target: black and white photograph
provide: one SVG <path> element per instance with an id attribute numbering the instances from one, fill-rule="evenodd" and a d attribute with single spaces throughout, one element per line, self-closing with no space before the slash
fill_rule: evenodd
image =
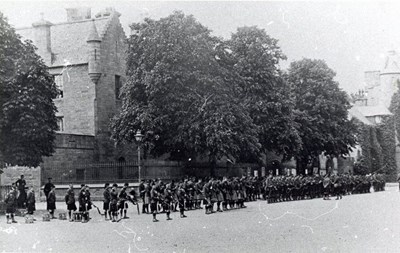
<path id="1" fill-rule="evenodd" d="M 229 1 L 45 0 L 0 0 L 0 252 L 87 253 L 110 252 L 205 253 L 258 253 L 262 252 L 293 253 L 367 252 L 400 253 L 400 65 L 400 1 Z"/>

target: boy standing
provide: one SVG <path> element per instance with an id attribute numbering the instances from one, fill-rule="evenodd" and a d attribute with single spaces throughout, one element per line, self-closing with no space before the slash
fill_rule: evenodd
<path id="1" fill-rule="evenodd" d="M 17 193 L 15 183 L 13 183 L 12 186 L 11 190 L 7 195 L 5 199 L 6 206 L 6 210 L 7 224 L 13 223 L 17 223 L 14 218 L 14 214 L 16 210 L 17 200 Z"/>
<path id="2" fill-rule="evenodd" d="M 73 221 L 72 216 L 72 211 L 76 211 L 77 209 L 76 205 L 75 204 L 75 196 L 73 186 L 74 185 L 70 184 L 65 196 L 65 201 L 67 205 L 68 214 L 69 218 L 70 223 L 71 222 Z"/>

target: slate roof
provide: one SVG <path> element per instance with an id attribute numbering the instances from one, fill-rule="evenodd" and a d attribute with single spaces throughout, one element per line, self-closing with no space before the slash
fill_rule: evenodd
<path id="1" fill-rule="evenodd" d="M 363 123 L 367 125 L 372 125 L 372 123 L 356 108 L 359 106 L 353 106 L 353 107 L 349 109 L 349 117 L 350 119 L 354 117 Z"/>
<path id="2" fill-rule="evenodd" d="M 92 19 L 86 20 L 53 24 L 50 29 L 51 43 L 51 50 L 54 55 L 52 63 L 46 62 L 46 65 L 50 67 L 67 65 L 72 64 L 77 64 L 88 63 L 88 49 L 87 40 L 93 25 Z M 106 32 L 109 24 L 111 21 L 112 16 L 93 19 L 100 37 L 101 39 Z M 22 36 L 22 40 L 29 39 L 34 41 L 33 26 L 28 28 L 17 29 L 16 32 Z"/>
<path id="3" fill-rule="evenodd" d="M 370 117 L 379 116 L 392 115 L 392 114 L 385 106 L 381 105 L 378 105 L 374 106 L 353 106 L 349 111 L 349 115 L 350 117 L 354 117 L 356 118 L 365 124 L 370 125 L 374 124 L 367 118 Z"/>
<path id="4" fill-rule="evenodd" d="M 385 106 L 381 105 L 378 105 L 374 106 L 356 106 L 357 110 L 361 112 L 365 117 L 379 116 L 392 115 L 392 114 Z"/>

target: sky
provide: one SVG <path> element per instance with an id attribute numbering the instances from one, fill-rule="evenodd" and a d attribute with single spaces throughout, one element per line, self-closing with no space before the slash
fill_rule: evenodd
<path id="1" fill-rule="evenodd" d="M 400 54 L 400 1 L 265 1 L 186 1 L 182 2 L 168 1 L 112 1 L 108 0 L 96 1 L 64 1 L 58 0 L 46 1 L 38 0 L 24 1 L 20 0 L 8 1 L 0 0 L 0 9 L 8 18 L 10 24 L 16 28 L 31 26 L 32 22 L 39 21 L 43 12 L 44 19 L 53 23 L 66 22 L 66 8 L 83 7 L 92 7 L 92 16 L 107 7 L 114 7 L 121 15 L 120 19 L 126 34 L 130 33 L 129 24 L 142 21 L 146 16 L 155 19 L 168 16 L 175 10 L 181 10 L 186 14 L 192 14 L 198 21 L 212 30 L 214 35 L 228 38 L 238 27 L 255 25 L 266 30 L 271 37 L 279 40 L 279 45 L 287 57 L 287 61 L 281 63 L 281 67 L 285 69 L 294 61 L 304 58 L 323 59 L 337 74 L 336 79 L 342 88 L 348 92 L 355 92 L 364 86 L 364 71 L 382 70 L 387 50 L 397 50 Z"/>

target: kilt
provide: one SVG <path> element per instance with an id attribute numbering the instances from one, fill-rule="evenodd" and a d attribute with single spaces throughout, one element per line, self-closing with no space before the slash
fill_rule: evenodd
<path id="1" fill-rule="evenodd" d="M 162 203 L 162 207 L 165 212 L 169 212 L 170 210 L 170 203 L 164 202 Z"/>
<path id="2" fill-rule="evenodd" d="M 243 192 L 242 191 L 238 191 L 237 194 L 237 198 L 238 200 L 242 200 L 244 196 L 243 197 Z"/>
<path id="3" fill-rule="evenodd" d="M 35 204 L 36 203 L 27 203 L 27 209 L 28 213 L 33 213 L 31 212 L 36 211 Z"/>
<path id="4" fill-rule="evenodd" d="M 228 201 L 232 200 L 232 195 L 230 193 L 226 193 L 226 200 Z"/>
<path id="5" fill-rule="evenodd" d="M 16 209 L 16 206 L 14 205 L 6 205 L 6 213 L 15 213 Z"/>
<path id="6" fill-rule="evenodd" d="M 156 213 L 157 211 L 157 203 L 151 203 L 150 206 L 151 212 Z"/>
<path id="7" fill-rule="evenodd" d="M 56 203 L 51 203 L 47 202 L 47 210 L 55 210 L 56 208 Z"/>
<path id="8" fill-rule="evenodd" d="M 77 209 L 76 205 L 74 204 L 76 203 L 71 203 L 73 204 L 67 204 L 67 210 L 69 210 L 76 211 Z"/>
<path id="9" fill-rule="evenodd" d="M 232 199 L 233 201 L 237 201 L 238 199 L 238 197 L 236 191 L 233 191 L 232 195 Z"/>
<path id="10" fill-rule="evenodd" d="M 118 210 L 117 203 L 110 203 L 110 211 L 113 212 L 117 212 Z"/>
<path id="11" fill-rule="evenodd" d="M 224 201 L 224 198 L 222 192 L 221 192 L 217 194 L 217 201 L 220 202 Z"/>
<path id="12" fill-rule="evenodd" d="M 216 193 L 212 193 L 211 198 L 211 202 L 213 203 L 218 201 L 217 196 L 217 194 Z"/>
<path id="13" fill-rule="evenodd" d="M 149 204 L 150 202 L 150 197 L 149 196 L 145 196 L 143 200 L 143 204 Z"/>
<path id="14" fill-rule="evenodd" d="M 110 202 L 103 202 L 103 210 L 109 210 L 110 208 Z"/>
<path id="15" fill-rule="evenodd" d="M 197 195 L 198 199 L 196 200 L 203 200 L 204 199 L 204 195 L 201 193 L 200 193 Z"/>
<path id="16" fill-rule="evenodd" d="M 203 200 L 203 205 L 207 205 L 211 204 L 211 201 L 209 197 L 205 198 Z"/>

